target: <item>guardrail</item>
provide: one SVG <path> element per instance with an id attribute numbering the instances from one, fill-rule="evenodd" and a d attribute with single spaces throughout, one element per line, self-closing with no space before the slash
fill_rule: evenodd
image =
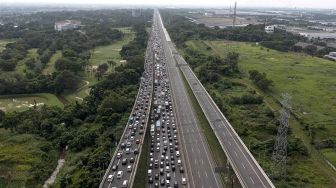
<path id="1" fill-rule="evenodd" d="M 111 170 L 113 162 L 120 147 L 121 143 L 121 141 L 119 141 L 119 142 L 107 169 L 100 184 L 99 188 L 102 188 L 110 170 Z M 141 80 L 137 95 L 135 99 L 131 113 L 129 117 L 126 125 L 128 125 L 130 122 L 130 118 L 131 118 L 137 104 L 142 86 L 142 82 Z M 139 160 L 138 159 L 141 154 L 142 148 L 143 143 L 142 143 L 140 148 L 139 153 L 136 157 L 137 158 L 136 163 L 134 170 L 131 175 L 134 174 L 133 177 L 136 174 L 137 166 L 139 162 Z M 122 135 L 120 139 L 121 140 L 123 139 L 127 131 L 128 127 L 126 126 Z M 144 130 L 148 129 L 147 128 L 149 113 L 147 113 L 147 119 L 145 125 Z M 144 67 L 149 66 L 146 64 L 147 62 L 147 56 L 148 50 L 146 50 L 146 61 Z M 132 187 L 133 186 L 134 178 L 132 178 L 130 183 L 130 187 Z M 147 49 L 151 48 L 150 44 L 148 41 Z M 151 100 L 150 100 L 148 109 L 150 110 L 151 106 Z M 152 93 L 154 92 L 150 92 L 150 98 L 152 98 Z M 145 130 L 144 132 L 144 138 L 146 133 L 146 131 Z M 153 84 L 151 89 L 152 91 L 153 89 Z M 153 72 L 153 65 L 152 67 L 151 66 Z M 153 83 L 153 78 L 151 80 Z M 148 35 L 151 36 L 151 33 Z"/>
<path id="2" fill-rule="evenodd" d="M 189 65 L 185 65 L 186 62 L 184 60 L 183 66 L 179 66 L 179 67 L 186 79 L 194 94 L 204 113 L 216 136 L 219 141 L 222 148 L 225 152 L 228 159 L 230 163 L 234 168 L 233 168 L 237 176 L 243 187 L 247 187 L 243 177 L 241 175 L 232 159 L 231 155 L 227 154 L 229 153 L 226 149 L 226 148 L 220 140 L 221 140 L 218 134 L 213 125 L 212 121 L 206 112 L 206 111 L 201 100 L 194 90 L 194 86 L 192 82 L 191 81 L 196 81 L 199 86 L 200 86 L 202 90 L 196 92 L 200 92 L 205 93 L 212 105 L 210 106 L 215 106 L 215 107 L 217 111 L 228 126 L 227 126 L 233 133 L 238 140 L 239 144 L 243 146 L 244 149 L 249 156 L 252 160 L 254 164 L 259 170 L 267 181 L 269 183 L 270 187 L 275 187 L 266 174 L 255 159 L 241 139 L 232 126 L 223 114 L 211 97 L 192 70 L 191 69 Z M 194 78 L 191 80 L 186 75 L 185 70 L 182 69 L 187 69 L 190 71 Z M 181 59 L 185 60 L 180 55 L 179 55 Z"/>

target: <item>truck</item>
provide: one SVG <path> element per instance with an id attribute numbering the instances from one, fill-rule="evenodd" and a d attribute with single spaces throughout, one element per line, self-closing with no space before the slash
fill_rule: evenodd
<path id="1" fill-rule="evenodd" d="M 151 124 L 151 127 L 150 132 L 151 136 L 154 136 L 155 134 L 155 125 L 153 124 Z"/>

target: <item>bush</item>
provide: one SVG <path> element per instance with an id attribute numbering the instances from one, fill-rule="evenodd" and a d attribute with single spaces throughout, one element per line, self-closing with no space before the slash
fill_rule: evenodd
<path id="1" fill-rule="evenodd" d="M 273 81 L 266 78 L 266 73 L 261 73 L 256 70 L 253 70 L 249 71 L 249 79 L 253 81 L 260 89 L 264 90 L 268 90 L 271 85 L 272 85 Z"/>
<path id="2" fill-rule="evenodd" d="M 262 104 L 263 102 L 263 97 L 261 96 L 248 93 L 246 94 L 241 95 L 243 96 L 237 97 L 231 97 L 230 102 L 232 104 Z"/>

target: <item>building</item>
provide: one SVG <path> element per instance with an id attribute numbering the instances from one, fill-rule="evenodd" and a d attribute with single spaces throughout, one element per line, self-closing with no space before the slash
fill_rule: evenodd
<path id="1" fill-rule="evenodd" d="M 325 58 L 331 60 L 336 61 L 336 52 L 330 52 L 329 54 L 324 56 Z"/>
<path id="2" fill-rule="evenodd" d="M 273 33 L 274 31 L 274 26 L 272 25 L 270 26 L 265 26 L 265 32 L 268 33 Z"/>
<path id="3" fill-rule="evenodd" d="M 59 21 L 55 22 L 54 29 L 57 31 L 63 31 L 71 29 L 76 29 L 80 27 L 81 25 L 81 21 L 75 20 L 66 20 L 62 21 Z"/>

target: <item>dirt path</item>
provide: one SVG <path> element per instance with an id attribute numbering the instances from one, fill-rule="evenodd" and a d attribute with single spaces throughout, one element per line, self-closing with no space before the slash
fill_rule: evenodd
<path id="1" fill-rule="evenodd" d="M 65 159 L 62 158 L 58 160 L 58 164 L 57 166 L 51 175 L 48 179 L 49 180 L 46 180 L 43 186 L 43 188 L 47 188 L 48 186 L 53 184 L 55 182 L 57 175 L 58 174 L 60 170 L 63 166 L 65 162 Z"/>

